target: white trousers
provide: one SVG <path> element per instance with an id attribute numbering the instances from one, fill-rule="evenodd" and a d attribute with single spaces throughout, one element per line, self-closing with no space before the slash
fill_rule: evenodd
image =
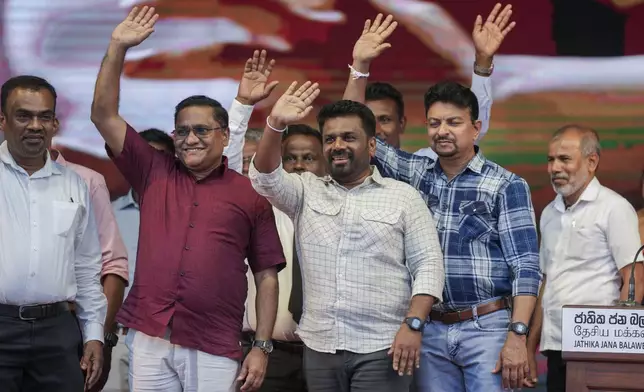
<path id="1" fill-rule="evenodd" d="M 128 379 L 129 365 L 129 351 L 125 342 L 125 336 L 119 335 L 119 341 L 112 351 L 112 355 L 111 370 L 106 384 L 102 392 L 128 392 L 130 391 Z"/>
<path id="2" fill-rule="evenodd" d="M 152 337 L 138 331 L 130 329 L 126 338 L 126 344 L 130 351 L 129 360 L 129 380 L 131 392 L 235 392 L 235 382 L 239 369 L 239 363 L 229 358 L 211 355 L 197 350 L 183 347 L 170 343 L 168 335 L 164 338 Z"/>

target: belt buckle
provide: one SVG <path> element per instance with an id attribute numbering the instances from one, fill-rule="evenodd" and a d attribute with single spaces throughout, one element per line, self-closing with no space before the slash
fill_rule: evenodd
<path id="1" fill-rule="evenodd" d="M 458 310 L 457 312 L 456 310 L 456 315 L 459 322 L 464 321 L 461 317 L 461 315 L 463 312 L 463 310 Z"/>
<path id="2" fill-rule="evenodd" d="M 27 317 L 23 316 L 23 311 L 26 309 L 31 308 L 31 306 L 20 306 L 19 309 L 19 319 L 25 321 L 33 321 L 38 319 L 35 317 Z"/>

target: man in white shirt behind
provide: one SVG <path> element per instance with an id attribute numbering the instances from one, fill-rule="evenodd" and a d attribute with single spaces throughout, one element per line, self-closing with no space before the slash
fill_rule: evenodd
<path id="1" fill-rule="evenodd" d="M 81 392 L 92 387 L 100 376 L 103 358 L 103 326 L 106 316 L 107 302 L 100 285 L 101 251 L 87 186 L 79 175 L 52 160 L 47 149 L 59 125 L 56 115 L 56 91 L 46 80 L 32 76 L 17 76 L 5 82 L 0 92 L 1 110 L 0 122 L 6 139 L 0 146 L 0 264 L 0 390 L 11 392 Z M 73 301 L 76 305 L 77 320 L 69 306 Z M 82 342 L 85 347 L 79 364 Z"/>
<path id="2" fill-rule="evenodd" d="M 537 377 L 534 354 L 538 345 L 548 359 L 548 392 L 565 391 L 566 371 L 561 355 L 561 315 L 563 305 L 613 305 L 616 300 L 627 300 L 633 259 L 640 246 L 637 216 L 634 209 L 627 200 L 612 190 L 601 185 L 595 176 L 600 160 L 600 145 L 597 133 L 592 129 L 577 125 L 568 125 L 555 132 L 549 144 L 548 169 L 553 187 L 558 195 L 543 211 L 540 222 L 541 240 L 540 261 L 543 278 L 539 299 L 532 320 L 531 333 L 528 339 L 528 353 L 532 354 L 530 379 L 524 380 L 527 386 L 534 385 Z M 644 269 L 641 263 L 637 263 L 635 269 L 635 301 L 641 303 L 644 292 Z"/>

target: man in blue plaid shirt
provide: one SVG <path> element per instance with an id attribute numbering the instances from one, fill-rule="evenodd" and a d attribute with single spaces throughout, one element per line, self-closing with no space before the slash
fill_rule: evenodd
<path id="1" fill-rule="evenodd" d="M 382 174 L 408 183 L 418 189 L 429 207 L 436 221 L 444 257 L 446 280 L 442 303 L 435 306 L 424 330 L 420 371 L 416 376 L 418 390 L 425 392 L 492 392 L 521 387 L 524 376 L 529 375 L 526 345 L 526 337 L 541 278 L 539 267 L 537 231 L 529 187 L 523 179 L 485 158 L 476 144 L 482 128 L 477 97 L 469 88 L 450 82 L 442 82 L 430 88 L 425 95 L 425 110 L 428 134 L 437 158 L 409 154 L 378 140 L 375 161 Z M 493 57 L 503 39 L 515 24 L 510 22 L 511 6 L 502 9 L 498 4 L 485 22 L 478 16 L 473 35 L 476 52 L 475 73 L 484 77 L 491 76 Z M 345 99 L 363 100 L 370 62 L 386 47 L 378 30 L 370 34 L 366 31 L 356 44 L 352 74 L 345 92 Z"/>

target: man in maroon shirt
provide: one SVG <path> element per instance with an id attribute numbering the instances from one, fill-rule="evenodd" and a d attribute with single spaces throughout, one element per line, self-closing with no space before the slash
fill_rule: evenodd
<path id="1" fill-rule="evenodd" d="M 126 50 L 140 43 L 151 34 L 157 17 L 153 8 L 144 7 L 140 12 L 135 8 L 115 30 L 98 76 L 92 108 L 92 120 L 107 143 L 108 153 L 140 198 L 140 234 L 134 283 L 117 319 L 129 329 L 126 343 L 130 349 L 130 390 L 229 392 L 233 390 L 242 354 L 240 340 L 247 287 L 245 257 L 254 274 L 258 295 L 257 305 L 258 325 L 252 352 L 245 358 L 241 373 L 243 379 L 242 392 L 260 387 L 266 368 L 267 356 L 272 350 L 271 337 L 276 315 L 278 295 L 277 273 L 285 264 L 272 209 L 269 203 L 255 192 L 246 178 L 227 167 L 227 159 L 221 155 L 229 141 L 228 114 L 216 100 L 201 96 L 187 98 L 176 106 L 174 138 L 177 160 L 151 147 L 118 114 L 119 83 Z M 265 53 L 256 53 L 246 66 L 235 104 L 252 105 L 269 95 L 276 83 L 266 84 L 273 62 L 264 67 Z"/>

